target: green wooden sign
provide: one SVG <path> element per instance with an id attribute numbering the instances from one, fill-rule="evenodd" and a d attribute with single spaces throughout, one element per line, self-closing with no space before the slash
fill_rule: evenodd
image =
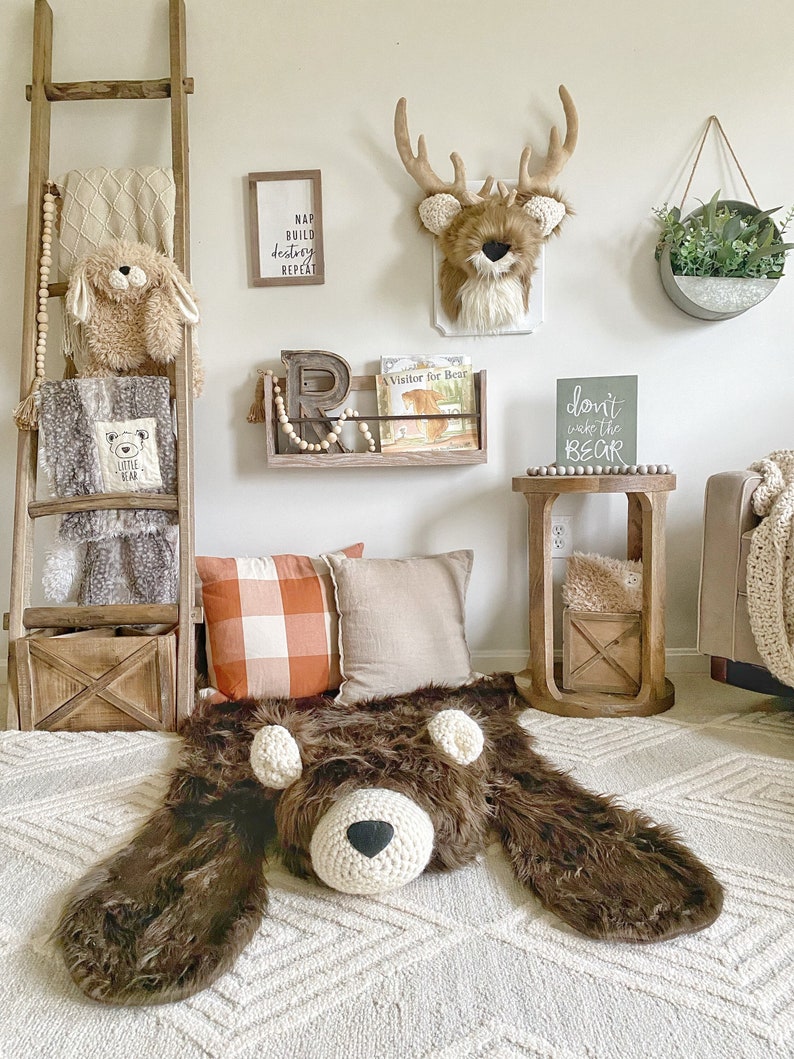
<path id="1" fill-rule="evenodd" d="M 586 465 L 595 466 L 630 465 L 636 463 L 637 419 L 637 375 L 563 379 L 557 379 L 556 463 L 568 466 Z"/>

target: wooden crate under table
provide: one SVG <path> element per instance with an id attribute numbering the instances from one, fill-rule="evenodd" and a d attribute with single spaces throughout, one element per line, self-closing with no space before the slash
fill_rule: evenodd
<path id="1" fill-rule="evenodd" d="M 566 690 L 579 691 L 608 692 L 633 696 L 639 692 L 642 676 L 641 649 L 641 615 L 637 613 L 585 612 L 565 608 L 563 612 L 563 686 Z"/>
<path id="2" fill-rule="evenodd" d="M 120 636 L 111 628 L 65 633 L 43 629 L 15 641 L 19 689 L 20 724 L 23 729 L 79 731 L 140 730 L 173 730 L 175 722 L 176 636 L 173 631 L 157 635 L 150 635 L 134 629 L 125 629 Z"/>

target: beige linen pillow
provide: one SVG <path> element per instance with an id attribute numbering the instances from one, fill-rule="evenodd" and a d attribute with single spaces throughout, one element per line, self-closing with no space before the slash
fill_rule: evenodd
<path id="1" fill-rule="evenodd" d="M 473 551 L 460 550 L 438 555 L 397 559 L 366 559 L 327 554 L 322 556 L 332 573 L 339 619 L 339 641 L 342 682 L 335 702 L 346 705 L 382 695 L 407 693 L 432 683 L 458 687 L 472 679 L 471 660 L 465 636 L 465 599 L 473 561 Z"/>

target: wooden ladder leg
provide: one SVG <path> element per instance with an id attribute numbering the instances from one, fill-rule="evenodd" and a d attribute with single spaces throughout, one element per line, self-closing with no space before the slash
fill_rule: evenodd
<path id="1" fill-rule="evenodd" d="M 29 169 L 20 389 L 20 400 L 26 396 L 35 375 L 36 319 L 38 297 L 42 215 L 42 198 L 49 173 L 51 108 L 44 85 L 52 80 L 52 53 L 53 15 L 46 0 L 35 0 L 34 22 Z M 19 726 L 18 687 L 15 641 L 25 635 L 23 612 L 29 604 L 33 571 L 33 521 L 28 514 L 28 504 L 35 499 L 38 443 L 37 430 L 18 430 L 18 436 L 10 602 L 8 630 L 9 649 L 8 688 L 9 698 L 8 727 Z"/>
<path id="2" fill-rule="evenodd" d="M 179 606 L 176 693 L 176 722 L 180 721 L 192 711 L 194 696 L 195 670 L 194 605 L 195 598 L 194 523 L 192 445 L 193 426 L 192 331 L 185 327 L 182 356 L 177 359 L 174 370 L 177 426 L 177 463 L 179 543 Z M 169 0 L 172 164 L 176 191 L 174 234 L 174 259 L 188 279 L 190 273 L 189 180 L 187 95 L 186 90 L 186 21 L 184 0 Z"/>

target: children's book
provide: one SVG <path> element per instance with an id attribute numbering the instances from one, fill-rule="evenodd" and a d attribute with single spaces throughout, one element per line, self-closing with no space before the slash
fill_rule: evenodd
<path id="1" fill-rule="evenodd" d="M 476 407 L 472 368 L 470 364 L 449 364 L 431 367 L 409 368 L 375 376 L 379 415 L 391 417 L 380 422 L 381 450 L 391 452 L 435 450 L 479 449 L 479 435 Z"/>
<path id="2" fill-rule="evenodd" d="M 467 355 L 450 354 L 446 355 L 411 356 L 403 355 L 381 356 L 381 373 L 385 374 L 429 367 L 456 367 L 471 364 L 471 358 Z"/>

